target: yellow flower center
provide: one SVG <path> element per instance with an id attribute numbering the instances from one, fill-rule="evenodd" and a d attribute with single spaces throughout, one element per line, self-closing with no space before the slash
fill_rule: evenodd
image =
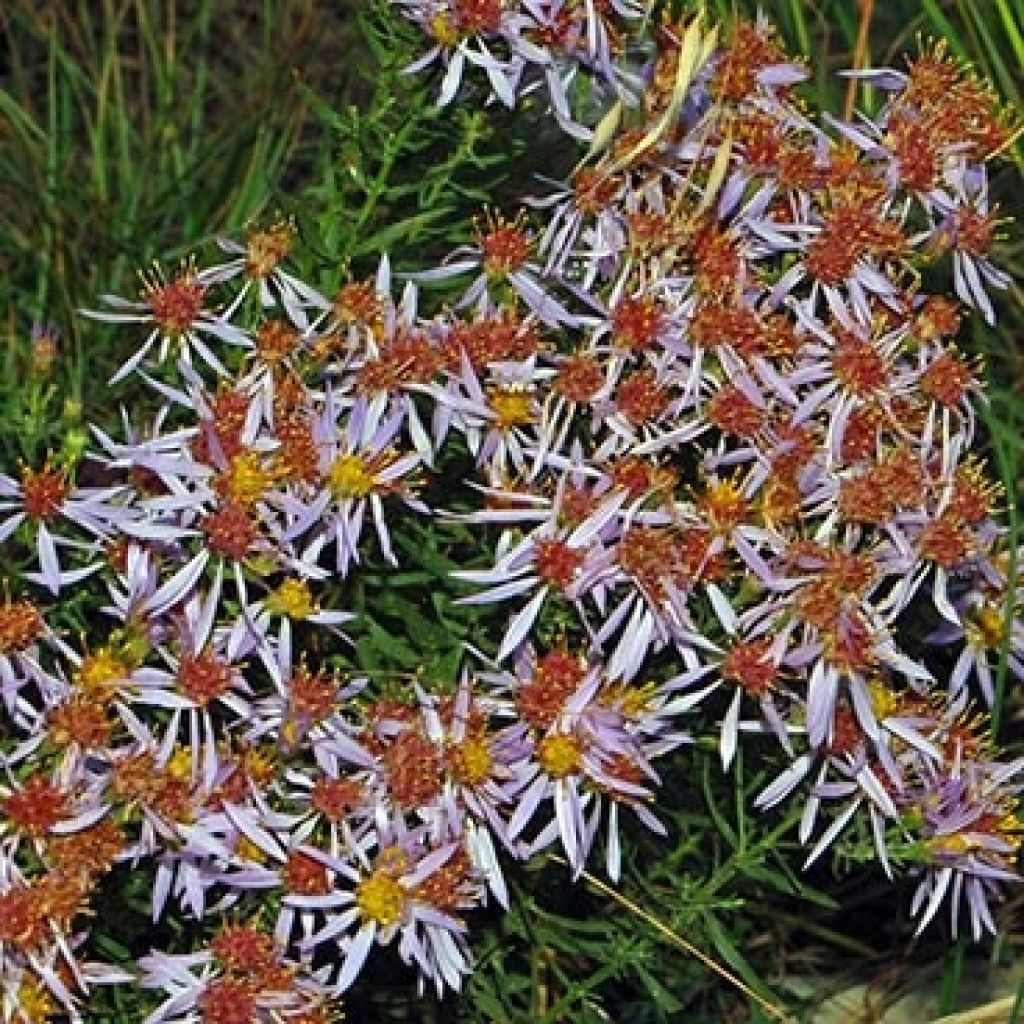
<path id="1" fill-rule="evenodd" d="M 490 776 L 493 764 L 487 738 L 470 736 L 453 749 L 451 755 L 453 772 L 458 780 L 464 784 L 474 786 L 481 784 Z"/>
<path id="2" fill-rule="evenodd" d="M 547 775 L 553 778 L 561 778 L 578 773 L 581 763 L 581 751 L 578 741 L 572 735 L 556 734 L 544 738 L 538 745 L 537 756 L 542 768 Z"/>
<path id="3" fill-rule="evenodd" d="M 361 456 L 354 454 L 338 456 L 331 466 L 327 475 L 327 482 L 333 494 L 339 498 L 363 498 L 372 492 L 376 484 L 375 476 Z"/>
<path id="4" fill-rule="evenodd" d="M 962 855 L 969 852 L 977 847 L 979 843 L 960 834 L 952 834 L 945 836 L 936 836 L 928 840 L 926 845 L 930 852 L 940 855 L 944 854 L 957 855 Z"/>
<path id="5" fill-rule="evenodd" d="M 748 514 L 748 505 L 739 487 L 731 479 L 711 483 L 699 502 L 699 509 L 704 512 L 711 524 L 717 531 L 727 533 Z"/>
<path id="6" fill-rule="evenodd" d="M 892 691 L 881 678 L 871 678 L 867 683 L 872 710 L 876 719 L 880 721 L 892 715 L 899 706 L 899 696 Z"/>
<path id="7" fill-rule="evenodd" d="M 291 578 L 283 581 L 276 591 L 267 598 L 266 603 L 267 609 L 274 613 L 285 615 L 293 619 L 305 619 L 317 610 L 309 587 L 305 581 Z"/>
<path id="8" fill-rule="evenodd" d="M 59 1009 L 54 999 L 41 983 L 33 979 L 23 982 L 17 990 L 16 1005 L 18 1020 L 31 1024 L 45 1024 L 57 1016 Z"/>
<path id="9" fill-rule="evenodd" d="M 499 389 L 492 390 L 489 403 L 491 411 L 494 412 L 496 425 L 503 430 L 507 430 L 517 426 L 529 424 L 533 421 L 532 402 L 532 396 L 528 391 L 517 389 Z"/>
<path id="10" fill-rule="evenodd" d="M 972 624 L 974 628 L 972 638 L 978 646 L 985 650 L 999 649 L 1003 641 L 1004 631 L 1004 615 L 1002 610 L 993 604 L 986 602 L 975 611 Z"/>
<path id="11" fill-rule="evenodd" d="M 438 12 L 428 23 L 428 31 L 438 44 L 444 47 L 450 47 L 456 45 L 460 38 L 459 32 L 450 16 L 445 12 Z"/>
<path id="12" fill-rule="evenodd" d="M 241 859 L 253 863 L 262 864 L 267 861 L 267 854 L 254 841 L 243 835 L 239 839 L 235 847 L 235 855 Z"/>
<path id="13" fill-rule="evenodd" d="M 184 780 L 189 778 L 191 774 L 192 759 L 192 755 L 190 751 L 181 747 L 177 747 L 174 751 L 166 766 L 166 770 L 169 776 L 178 780 Z"/>
<path id="14" fill-rule="evenodd" d="M 1015 812 L 1008 812 L 1000 818 L 997 828 L 1002 838 L 1014 845 L 1019 847 L 1024 839 L 1021 834 L 1022 830 L 1022 824 L 1019 818 Z"/>
<path id="15" fill-rule="evenodd" d="M 84 658 L 81 665 L 75 674 L 75 682 L 86 694 L 97 695 L 98 691 L 106 690 L 110 684 L 124 679 L 128 672 L 126 665 L 107 647 L 101 647 L 94 653 Z"/>
<path id="16" fill-rule="evenodd" d="M 268 747 L 262 750 L 255 750 L 251 749 L 246 753 L 244 762 L 246 774 L 261 787 L 268 785 L 274 778 L 277 772 L 279 761 L 275 747 Z"/>
<path id="17" fill-rule="evenodd" d="M 649 709 L 656 687 L 654 683 L 647 683 L 640 686 L 622 684 L 609 687 L 605 690 L 602 702 L 608 706 L 618 708 L 626 717 L 633 718 L 639 717 Z"/>
<path id="18" fill-rule="evenodd" d="M 382 869 L 379 869 L 358 884 L 355 895 L 356 903 L 364 917 L 385 928 L 398 922 L 402 916 L 406 900 L 406 892 L 400 883 Z"/>
<path id="19" fill-rule="evenodd" d="M 273 483 L 274 473 L 262 464 L 256 452 L 242 452 L 232 458 L 226 474 L 226 492 L 231 500 L 243 505 L 251 505 L 260 499 Z"/>

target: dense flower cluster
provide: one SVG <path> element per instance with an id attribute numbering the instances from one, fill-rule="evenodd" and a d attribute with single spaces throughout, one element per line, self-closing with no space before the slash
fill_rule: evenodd
<path id="1" fill-rule="evenodd" d="M 85 488 L 52 464 L 0 479 L 0 536 L 20 544 L 53 599 L 98 573 L 108 591 L 109 632 L 86 648 L 54 633 L 34 599 L 8 593 L 0 604 L 0 683 L 14 742 L 4 745 L 0 805 L 0 974 L 6 1019 L 39 1020 L 58 1003 L 74 1017 L 90 984 L 128 980 L 124 973 L 79 960 L 92 891 L 115 862 L 155 864 L 152 913 L 221 923 L 208 948 L 188 955 L 152 952 L 135 980 L 166 995 L 150 1022 L 326 1021 L 376 945 L 390 945 L 440 991 L 470 971 L 467 910 L 508 897 L 501 864 L 559 843 L 575 875 L 598 845 L 612 879 L 620 869 L 619 816 L 630 813 L 656 832 L 657 760 L 714 720 L 726 770 L 745 731 L 776 737 L 783 769 L 757 799 L 763 808 L 805 794 L 801 835 L 814 859 L 861 821 L 885 869 L 918 872 L 914 912 L 923 927 L 946 901 L 980 935 L 1002 882 L 1012 880 L 1020 831 L 1014 794 L 1024 763 L 997 761 L 975 702 L 992 702 L 999 649 L 1020 673 L 1024 641 L 996 489 L 973 455 L 979 370 L 954 345 L 965 312 L 993 315 L 988 290 L 1005 282 L 988 257 L 998 216 L 988 200 L 984 161 L 1006 136 L 987 93 L 936 49 L 873 81 L 892 95 L 878 116 L 823 132 L 789 95 L 800 76 L 765 25 L 739 25 L 720 48 L 700 24 L 663 23 L 635 105 L 617 104 L 588 160 L 518 217 L 482 216 L 474 244 L 398 287 L 384 258 L 375 280 L 348 282 L 330 299 L 285 270 L 295 231 L 281 222 L 224 245 L 230 260 L 151 279 L 140 299 L 91 316 L 146 325 L 146 340 L 116 376 L 139 375 L 161 404 L 154 420 L 117 438 L 96 431 L 105 486 Z M 480 640 L 447 688 L 419 677 L 398 688 L 336 670 L 353 610 L 337 606 L 369 550 L 394 566 L 396 517 L 456 521 L 496 540 L 488 565 L 458 572 L 466 603 L 507 607 L 504 635 Z M 610 5 L 560 5 L 408 4 L 448 62 L 446 96 L 466 60 L 484 65 L 499 96 L 516 75 L 489 59 L 484 40 L 496 31 L 524 61 L 545 18 L 549 40 L 601 66 L 615 53 L 608 21 L 631 11 Z M 439 462 L 462 453 L 470 469 L 459 510 L 427 506 L 423 485 Z M 953 262 L 956 296 L 926 294 L 919 269 L 943 257 Z M 449 282 L 454 303 L 438 315 L 420 311 L 422 282 Z"/>

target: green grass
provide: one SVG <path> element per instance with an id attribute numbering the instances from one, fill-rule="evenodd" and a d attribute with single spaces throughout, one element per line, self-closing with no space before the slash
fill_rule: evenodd
<path id="1" fill-rule="evenodd" d="M 337 88 L 336 53 L 346 50 L 349 20 L 327 14 L 312 0 L 248 3 L 243 0 L 114 0 L 48 5 L 12 0 L 0 25 L 0 192 L 5 227 L 0 236 L 0 332 L 4 340 L 0 364 L 8 394 L 0 393 L 0 408 L 20 405 L 19 387 L 29 360 L 27 340 L 32 321 L 54 323 L 65 337 L 53 381 L 73 416 L 84 401 L 92 413 L 102 396 L 91 386 L 125 354 L 111 349 L 106 337 L 75 315 L 104 292 L 135 295 L 139 273 L 155 257 L 176 259 L 213 232 L 234 231 L 269 208 L 284 185 L 305 183 L 317 162 L 309 109 L 299 81 L 303 67 L 320 76 L 323 88 Z M 53 438 L 41 437 L 3 448 L 30 448 Z M 5 424 L 25 421 L 8 415 Z"/>

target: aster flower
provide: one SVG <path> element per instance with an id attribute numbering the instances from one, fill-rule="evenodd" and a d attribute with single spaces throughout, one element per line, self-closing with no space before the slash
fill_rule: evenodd
<path id="1" fill-rule="evenodd" d="M 336 636 L 344 636 L 337 627 L 355 618 L 352 613 L 322 608 L 307 580 L 297 575 L 284 577 L 277 586 L 255 601 L 248 601 L 248 588 L 243 577 L 239 577 L 238 588 L 242 609 L 235 624 L 231 629 L 228 647 L 233 657 L 245 657 L 258 646 L 272 657 L 274 648 L 281 651 L 283 659 L 290 662 L 294 624 L 306 622 Z M 277 624 L 276 633 L 274 629 L 275 619 Z"/>
<path id="2" fill-rule="evenodd" d="M 483 222 L 476 227 L 476 245 L 458 249 L 452 253 L 450 261 L 436 269 L 417 273 L 412 279 L 423 282 L 444 280 L 475 270 L 480 270 L 462 296 L 457 308 L 473 306 L 483 297 L 502 298 L 510 294 L 518 298 L 540 322 L 554 328 L 577 325 L 578 320 L 550 291 L 541 268 L 529 258 L 536 242 L 528 230 L 523 212 L 512 221 L 488 209 Z"/>
<path id="3" fill-rule="evenodd" d="M 304 501 L 293 495 L 286 496 L 281 504 L 287 520 L 283 535 L 288 542 L 295 542 L 304 537 L 307 545 L 300 555 L 301 562 L 313 564 L 325 546 L 333 541 L 336 549 L 336 567 L 344 576 L 360 559 L 358 547 L 366 511 L 371 514 L 384 558 L 396 565 L 382 499 L 389 495 L 399 495 L 406 505 L 423 514 L 427 513 L 426 507 L 414 497 L 415 471 L 422 459 L 417 452 L 401 454 L 396 447 L 402 423 L 401 413 L 380 422 L 363 396 L 356 398 L 347 412 L 343 430 L 339 424 L 344 406 L 340 397 L 328 392 L 323 407 L 314 424 L 314 438 L 319 448 L 323 484 L 311 501 Z"/>
<path id="4" fill-rule="evenodd" d="M 445 70 L 438 98 L 439 107 L 448 105 L 456 96 L 467 64 L 483 69 L 493 94 L 511 108 L 515 103 L 515 84 L 522 69 L 522 59 L 502 59 L 493 52 L 488 42 L 503 41 L 516 36 L 524 21 L 523 17 L 514 9 L 493 1 L 471 2 L 464 0 L 399 0 L 406 17 L 420 26 L 433 42 L 430 49 L 405 69 L 409 73 L 421 71 L 438 62 Z"/>
<path id="5" fill-rule="evenodd" d="M 528 471 L 531 450 L 537 449 L 535 430 L 539 415 L 536 390 L 549 374 L 531 358 L 521 363 L 493 363 L 483 382 L 464 354 L 460 374 L 436 392 L 439 403 L 450 407 L 453 425 L 465 435 L 468 447 L 476 457 L 478 465 L 489 467 L 490 475 L 502 478 L 513 472 L 524 475 L 536 473 L 539 468 L 537 461 Z"/>
<path id="6" fill-rule="evenodd" d="M 472 863 L 500 904 L 508 907 L 508 891 L 492 839 L 507 845 L 506 814 L 526 782 L 532 745 L 516 722 L 501 724 L 511 716 L 511 709 L 498 698 L 473 695 L 473 679 L 465 673 L 454 698 L 438 707 L 438 702 L 420 693 L 420 704 L 427 736 L 434 743 L 443 746 L 446 780 L 433 816 L 438 835 L 444 835 L 453 822 L 461 822 L 467 851 Z"/>
<path id="7" fill-rule="evenodd" d="M 333 942 L 339 944 L 344 956 L 333 986 L 339 994 L 347 990 L 358 976 L 374 944 L 387 945 L 396 941 L 399 955 L 442 993 L 445 987 L 459 989 L 462 977 L 470 971 L 470 957 L 464 936 L 465 927 L 457 913 L 479 901 L 479 885 L 473 879 L 468 858 L 460 857 L 458 843 L 450 842 L 435 848 L 424 843 L 424 830 L 409 831 L 393 821 L 377 838 L 375 855 L 370 845 L 356 845 L 353 864 L 347 858 L 325 857 L 323 862 L 354 884 L 351 890 L 338 889 L 311 903 L 328 910 L 328 924 L 302 943 L 309 951 Z"/>
<path id="8" fill-rule="evenodd" d="M 314 972 L 305 964 L 286 958 L 271 936 L 254 924 L 223 924 L 206 949 L 191 954 L 171 954 L 155 950 L 140 959 L 139 965 L 143 973 L 140 982 L 142 988 L 162 990 L 167 996 L 159 1008 L 147 1017 L 145 1024 L 183 1024 L 196 1019 L 197 1012 L 205 1019 L 271 1018 L 284 1019 L 329 1010 L 329 997 L 325 986 L 323 969 Z"/>
<path id="9" fill-rule="evenodd" d="M 26 679 L 38 671 L 36 655 L 38 641 L 50 634 L 42 609 L 29 599 L 14 599 L 5 584 L 3 600 L 0 604 L 0 692 L 9 715 L 15 717 L 18 698 L 17 694 Z"/>
<path id="10" fill-rule="evenodd" d="M 577 602 L 601 588 L 601 579 L 608 571 L 610 559 L 602 549 L 600 541 L 618 515 L 628 495 L 622 491 L 613 491 L 593 512 L 571 530 L 558 525 L 558 504 L 552 507 L 552 517 L 539 525 L 517 544 L 502 552 L 495 566 L 488 570 L 460 570 L 453 573 L 454 578 L 488 588 L 459 601 L 465 604 L 489 603 L 512 598 L 535 591 L 530 600 L 511 618 L 496 659 L 502 661 L 517 648 L 531 632 L 549 594 L 555 590 L 572 602 Z"/>
<path id="11" fill-rule="evenodd" d="M 955 700 L 963 695 L 971 679 L 976 681 L 986 705 L 991 707 L 995 699 L 994 662 L 1005 646 L 1008 667 L 1015 677 L 1024 677 L 1024 640 L 1016 615 L 1011 619 L 1009 635 L 1005 636 L 1006 614 L 1000 603 L 999 592 L 973 587 L 954 600 L 951 606 L 956 618 L 955 623 L 947 617 L 926 639 L 929 644 L 937 646 L 962 645 L 949 677 L 950 698 Z"/>
<path id="12" fill-rule="evenodd" d="M 119 503 L 126 493 L 123 487 L 87 488 L 76 486 L 70 478 L 68 468 L 52 466 L 48 460 L 39 471 L 24 466 L 19 480 L 0 473 L 0 542 L 6 542 L 22 525 L 31 534 L 38 571 L 24 573 L 26 578 L 43 585 L 56 596 L 61 588 L 80 581 L 101 567 L 96 561 L 81 568 L 62 568 L 60 552 L 77 552 L 94 558 L 96 544 L 112 537 L 119 526 L 134 518 L 137 513 Z M 87 541 L 66 536 L 59 526 L 75 527 L 85 533 Z"/>
<path id="13" fill-rule="evenodd" d="M 215 630 L 222 585 L 223 573 L 218 569 L 211 587 L 205 594 L 195 591 L 177 595 L 175 603 L 181 602 L 181 612 L 172 644 L 163 645 L 162 652 L 167 668 L 140 667 L 134 674 L 136 690 L 135 702 L 182 710 L 188 718 L 198 714 L 200 718 L 208 717 L 211 703 L 218 701 L 240 718 L 247 717 L 250 704 L 243 694 L 248 694 L 250 689 L 239 669 L 226 655 L 226 638 Z"/>
<path id="14" fill-rule="evenodd" d="M 88 318 L 110 323 L 152 325 L 151 330 L 136 352 L 122 364 L 110 380 L 111 384 L 119 382 L 140 367 L 158 342 L 157 363 L 164 363 L 172 354 L 191 363 L 194 354 L 217 374 L 226 375 L 227 370 L 204 339 L 206 335 L 235 346 L 247 347 L 252 344 L 245 332 L 229 323 L 235 308 L 230 307 L 221 314 L 214 313 L 206 304 L 211 281 L 192 264 L 184 264 L 176 275 L 168 280 L 160 268 L 155 265 L 151 278 L 144 279 L 143 296 L 138 302 L 107 294 L 103 298 L 111 311 L 81 311 Z"/>
<path id="15" fill-rule="evenodd" d="M 281 268 L 294 247 L 296 228 L 292 220 L 278 217 L 265 228 L 250 226 L 243 242 L 229 237 L 218 237 L 217 246 L 231 257 L 227 262 L 206 267 L 202 273 L 202 280 L 209 285 L 231 281 L 239 277 L 244 279 L 237 299 L 242 299 L 252 288 L 257 288 L 261 307 L 268 308 L 280 304 L 292 322 L 304 330 L 310 325 L 306 309 L 322 311 L 330 306 L 325 297 L 295 275 Z"/>
<path id="16" fill-rule="evenodd" d="M 702 689 L 690 695 L 695 704 L 716 691 L 731 684 L 735 688 L 721 722 L 719 746 L 723 767 L 728 770 L 736 753 L 740 731 L 744 724 L 740 718 L 745 696 L 757 702 L 762 723 L 768 727 L 787 751 L 791 750 L 786 715 L 790 698 L 782 678 L 782 664 L 790 644 L 790 631 L 784 627 L 773 636 L 744 633 L 744 624 L 719 587 L 712 583 L 706 588 L 715 616 L 725 635 L 723 647 L 698 632 L 688 635 L 685 640 L 698 654 L 700 665 L 670 680 L 672 688 L 688 691 L 699 685 Z M 707 683 L 707 678 L 713 675 L 719 677 Z"/>
<path id="17" fill-rule="evenodd" d="M 1001 765 L 974 760 L 952 764 L 950 775 L 936 770 L 924 778 L 922 791 L 914 794 L 912 806 L 918 810 L 926 867 L 913 899 L 911 913 L 918 918 L 918 932 L 925 927 L 948 896 L 955 934 L 962 909 L 968 914 L 972 936 L 978 941 L 984 931 L 997 931 L 989 904 L 998 898 L 1001 884 L 1020 880 L 1015 868 L 1015 855 L 1020 844 L 1020 824 L 1015 815 L 1014 779 L 1024 768 L 1024 762 L 1016 761 Z"/>

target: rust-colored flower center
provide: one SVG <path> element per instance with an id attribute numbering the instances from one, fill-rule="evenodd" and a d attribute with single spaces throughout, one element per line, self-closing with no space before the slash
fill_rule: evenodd
<path id="1" fill-rule="evenodd" d="M 923 558 L 934 562 L 943 568 L 950 569 L 963 562 L 969 554 L 971 539 L 967 530 L 947 512 L 942 516 L 928 524 L 922 532 L 919 543 L 919 549 Z"/>
<path id="2" fill-rule="evenodd" d="M 535 546 L 535 556 L 537 572 L 545 580 L 564 590 L 571 584 L 584 559 L 583 553 L 561 540 L 539 540 Z"/>
<path id="3" fill-rule="evenodd" d="M 966 392 L 974 381 L 973 373 L 963 361 L 948 352 L 938 357 L 921 376 L 919 383 L 922 393 L 943 405 L 953 407 L 962 403 Z"/>
<path id="4" fill-rule="evenodd" d="M 47 858 L 52 867 L 68 873 L 78 872 L 90 876 L 96 876 L 108 870 L 126 847 L 126 837 L 119 825 L 109 815 L 93 825 L 65 835 L 52 835 L 47 838 Z"/>
<path id="5" fill-rule="evenodd" d="M 353 779 L 321 777 L 315 782 L 311 794 L 311 805 L 331 822 L 342 822 L 362 801 L 362 786 Z"/>
<path id="6" fill-rule="evenodd" d="M 598 362 L 592 357 L 582 354 L 567 356 L 559 366 L 554 385 L 555 389 L 569 401 L 582 404 L 589 403 L 599 391 L 604 383 L 604 374 Z"/>
<path id="7" fill-rule="evenodd" d="M 180 692 L 200 706 L 204 707 L 228 691 L 232 682 L 233 672 L 231 666 L 211 653 L 205 652 L 195 656 L 184 656 L 180 663 L 177 674 L 177 685 Z"/>
<path id="8" fill-rule="evenodd" d="M 729 651 L 722 663 L 721 670 L 722 677 L 741 686 L 750 695 L 758 697 L 771 689 L 777 676 L 777 667 L 771 656 L 771 640 L 741 641 Z"/>
<path id="9" fill-rule="evenodd" d="M 662 311 L 652 300 L 639 297 L 625 297 L 617 304 L 612 314 L 612 337 L 615 344 L 630 350 L 642 350 L 654 345 L 663 326 L 664 318 Z"/>
<path id="10" fill-rule="evenodd" d="M 395 800 L 407 809 L 429 804 L 440 793 L 442 781 L 442 767 L 440 755 L 434 743 L 421 733 L 413 729 L 405 729 L 393 740 L 384 753 L 383 758 L 388 774 L 389 788 Z"/>
<path id="11" fill-rule="evenodd" d="M 290 892 L 303 895 L 323 895 L 331 891 L 330 877 L 326 867 L 311 856 L 301 851 L 291 851 L 282 870 L 282 882 Z"/>
<path id="12" fill-rule="evenodd" d="M 36 892 L 30 887 L 12 889 L 0 895 L 0 943 L 9 944 L 24 953 L 38 948 L 50 935 L 50 929 L 39 903 Z"/>
<path id="13" fill-rule="evenodd" d="M 733 29 L 722 57 L 716 67 L 712 85 L 715 94 L 725 100 L 738 101 L 745 98 L 757 89 L 757 74 L 763 67 L 784 62 L 786 57 L 772 31 L 764 27 L 746 22 L 738 22 Z"/>
<path id="14" fill-rule="evenodd" d="M 585 663 L 578 657 L 565 650 L 555 649 L 538 658 L 532 678 L 521 687 L 517 696 L 517 705 L 519 713 L 523 719 L 538 730 L 544 730 L 550 727 L 564 708 L 566 702 L 581 684 L 586 672 Z"/>
<path id="15" fill-rule="evenodd" d="M 966 207 L 957 211 L 955 230 L 955 247 L 960 251 L 973 256 L 984 256 L 991 247 L 996 226 L 998 222 L 995 213 L 984 213 L 974 208 Z"/>
<path id="16" fill-rule="evenodd" d="M 732 385 L 725 385 L 714 396 L 709 403 L 707 409 L 707 420 L 724 432 L 743 438 L 753 438 L 763 425 L 765 414 L 742 390 Z"/>
<path id="17" fill-rule="evenodd" d="M 737 282 L 741 279 L 744 260 L 737 240 L 726 231 L 721 231 L 714 227 L 708 227 L 698 237 L 694 249 L 695 286 L 699 292 L 717 299 L 733 294 Z"/>
<path id="18" fill-rule="evenodd" d="M 507 221 L 500 214 L 487 216 L 487 231 L 478 230 L 477 241 L 482 253 L 483 265 L 487 275 L 497 279 L 501 279 L 521 268 L 528 258 L 531 246 L 531 238 L 524 229 L 522 217 L 518 217 L 512 221 Z"/>
<path id="19" fill-rule="evenodd" d="M 627 456 L 613 462 L 608 468 L 608 473 L 614 485 L 623 490 L 632 498 L 638 498 L 646 494 L 657 492 L 669 493 L 676 487 L 677 475 L 673 469 L 660 465 L 649 458 L 637 456 Z"/>
<path id="20" fill-rule="evenodd" d="M 929 192 L 935 185 L 939 169 L 939 156 L 936 144 L 938 140 L 933 137 L 927 124 L 918 119 L 901 113 L 890 118 L 886 140 L 898 162 L 898 169 L 903 185 L 912 191 Z"/>
<path id="21" fill-rule="evenodd" d="M 200 996 L 198 1002 L 202 1024 L 252 1024 L 255 1018 L 256 1008 L 255 994 L 249 981 L 229 978 L 221 978 L 210 982 Z"/>
<path id="22" fill-rule="evenodd" d="M 879 352 L 871 345 L 853 338 L 843 338 L 832 353 L 832 361 L 835 375 L 845 388 L 855 395 L 866 397 L 883 387 L 887 379 L 887 367 Z"/>
<path id="23" fill-rule="evenodd" d="M 273 319 L 266 322 L 259 328 L 256 338 L 256 349 L 261 359 L 270 364 L 278 363 L 294 351 L 300 340 L 300 333 L 293 327 L 284 321 Z"/>
<path id="24" fill-rule="evenodd" d="M 24 650 L 43 634 L 45 623 L 41 613 L 35 605 L 26 600 L 13 601 L 8 597 L 0 606 L 0 657 Z"/>
<path id="25" fill-rule="evenodd" d="M 246 925 L 231 925 L 226 927 L 215 936 L 211 943 L 211 950 L 214 956 L 227 971 L 242 973 L 251 972 L 259 972 L 274 964 L 277 958 L 277 953 L 271 936 L 253 927 Z"/>
<path id="26" fill-rule="evenodd" d="M 877 470 L 868 472 L 842 481 L 839 500 L 839 509 L 848 521 L 880 526 L 887 524 L 895 514 L 896 504 L 891 493 L 880 485 Z"/>
<path id="27" fill-rule="evenodd" d="M 958 305 L 955 301 L 945 296 L 932 296 L 925 301 L 918 314 L 915 323 L 915 332 L 923 341 L 930 341 L 943 337 L 951 337 L 957 334 L 961 326 L 962 318 Z"/>
<path id="28" fill-rule="evenodd" d="M 303 664 L 294 672 L 289 687 L 290 705 L 293 711 L 309 717 L 315 721 L 323 720 L 331 714 L 335 707 L 338 689 L 338 679 L 328 672 L 313 672 Z"/>
<path id="29" fill-rule="evenodd" d="M 835 756 L 839 756 L 857 751 L 864 741 L 864 734 L 853 710 L 846 706 L 840 706 L 836 711 L 834 719 L 831 737 L 827 745 L 827 752 Z"/>
<path id="30" fill-rule="evenodd" d="M 35 775 L 0 802 L 0 808 L 16 829 L 32 837 L 42 837 L 52 829 L 66 813 L 66 796 L 60 789 L 41 776 Z"/>
<path id="31" fill-rule="evenodd" d="M 651 597 L 660 598 L 664 593 L 664 581 L 679 574 L 680 567 L 676 533 L 672 527 L 635 526 L 627 530 L 619 545 L 619 564 Z"/>
<path id="32" fill-rule="evenodd" d="M 464 903 L 464 890 L 472 872 L 472 866 L 466 851 L 459 849 L 442 866 L 433 872 L 420 885 L 416 893 L 419 899 L 448 914 L 455 914 Z"/>
<path id="33" fill-rule="evenodd" d="M 212 552 L 225 555 L 236 561 L 242 561 L 248 556 L 258 536 L 258 531 L 248 507 L 237 502 L 227 501 L 203 517 L 200 522 L 200 527 L 207 539 L 208 545 Z"/>
<path id="34" fill-rule="evenodd" d="M 286 412 L 277 423 L 278 456 L 281 475 L 288 480 L 310 483 L 317 479 L 319 468 L 319 455 L 312 431 L 309 416 L 301 410 Z"/>
<path id="35" fill-rule="evenodd" d="M 958 468 L 954 475 L 954 486 L 947 510 L 953 516 L 968 524 L 976 525 L 990 518 L 993 513 L 993 502 L 1002 490 L 999 484 L 988 481 L 978 465 L 969 463 Z"/>
<path id="36" fill-rule="evenodd" d="M 371 280 L 348 282 L 339 289 L 333 303 L 334 314 L 342 324 L 356 324 L 373 325 L 379 320 L 383 311 L 382 300 L 376 290 L 375 282 Z"/>
<path id="37" fill-rule="evenodd" d="M 242 450 L 242 436 L 251 401 L 247 395 L 237 391 L 224 391 L 216 396 L 211 403 L 210 416 L 200 419 L 200 431 L 190 444 L 196 460 L 210 465 L 214 462 L 213 451 L 218 448 L 220 456 L 228 460 Z M 222 465 L 218 457 L 217 465 Z"/>
<path id="38" fill-rule="evenodd" d="M 871 629 L 861 613 L 855 610 L 842 612 L 835 624 L 823 631 L 825 658 L 842 672 L 848 674 L 864 672 L 876 664 L 875 639 Z"/>
<path id="39" fill-rule="evenodd" d="M 194 324 L 202 313 L 206 287 L 191 270 L 186 270 L 170 281 L 166 282 L 153 281 L 146 285 L 144 294 L 152 313 L 153 319 L 164 334 L 173 338 L 182 337 Z"/>
<path id="40" fill-rule="evenodd" d="M 615 400 L 619 412 L 632 423 L 641 423 L 653 421 L 662 415 L 667 407 L 669 399 L 666 389 L 659 385 L 652 370 L 641 370 L 628 377 L 620 383 L 615 393 Z"/>
<path id="41" fill-rule="evenodd" d="M 85 694 L 76 694 L 55 706 L 49 715 L 47 733 L 49 741 L 58 748 L 65 748 L 74 743 L 88 750 L 107 746 L 112 737 L 113 725 L 107 714 L 102 699 L 98 702 Z"/>
<path id="42" fill-rule="evenodd" d="M 25 514 L 30 518 L 46 521 L 56 518 L 60 513 L 61 507 L 69 492 L 67 477 L 64 471 L 50 469 L 48 466 L 37 472 L 25 467 L 22 473 L 22 489 Z"/>

